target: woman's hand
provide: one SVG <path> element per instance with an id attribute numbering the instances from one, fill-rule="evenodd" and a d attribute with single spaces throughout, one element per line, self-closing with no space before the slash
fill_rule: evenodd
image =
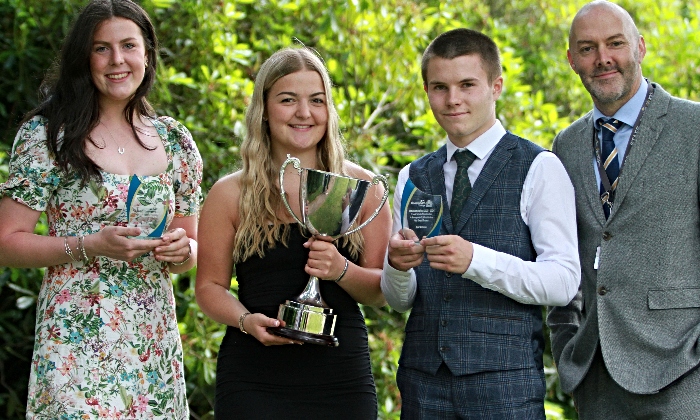
<path id="1" fill-rule="evenodd" d="M 188 260 L 191 256 L 192 250 L 190 240 L 184 228 L 177 228 L 165 232 L 162 238 L 162 242 L 154 249 L 154 253 L 156 260 L 177 264 L 181 264 Z"/>
<path id="2" fill-rule="evenodd" d="M 140 228 L 134 227 L 110 226 L 106 226 L 96 233 L 85 236 L 84 245 L 88 257 L 103 256 L 117 260 L 126 261 L 132 261 L 138 257 L 150 252 L 163 243 L 163 240 L 159 238 L 149 239 L 137 239 L 131 237 L 138 236 L 141 232 Z"/>
<path id="3" fill-rule="evenodd" d="M 344 269 L 345 263 L 345 258 L 340 254 L 335 245 L 330 238 L 318 237 L 320 238 L 312 237 L 303 245 L 310 250 L 305 270 L 309 275 L 314 276 L 324 280 L 335 280 L 340 276 Z"/>
<path id="4" fill-rule="evenodd" d="M 259 313 L 253 313 L 245 317 L 243 321 L 243 327 L 246 332 L 254 337 L 264 345 L 266 346 L 292 344 L 303 344 L 303 342 L 275 335 L 267 331 L 267 327 L 274 327 L 285 326 L 284 322 L 277 319 L 267 317 L 266 315 Z"/>

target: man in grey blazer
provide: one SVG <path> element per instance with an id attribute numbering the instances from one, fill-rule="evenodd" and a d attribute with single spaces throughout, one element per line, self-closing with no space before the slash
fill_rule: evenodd
<path id="1" fill-rule="evenodd" d="M 581 419 L 691 419 L 700 416 L 700 189 L 700 104 L 672 97 L 658 85 L 642 78 L 641 64 L 646 52 L 645 43 L 630 15 L 622 8 L 606 1 L 595 1 L 584 6 L 573 19 L 569 39 L 568 60 L 594 101 L 594 109 L 557 135 L 552 148 L 565 166 L 575 188 L 579 247 L 582 272 L 581 289 L 569 306 L 550 308 L 547 319 L 551 331 L 552 347 L 563 390 L 573 394 Z M 611 137 L 614 143 L 605 153 Z"/>

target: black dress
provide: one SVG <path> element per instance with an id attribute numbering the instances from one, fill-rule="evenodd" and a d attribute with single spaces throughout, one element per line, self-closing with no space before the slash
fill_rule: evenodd
<path id="1" fill-rule="evenodd" d="M 339 340 L 338 348 L 312 344 L 272 346 L 266 347 L 251 335 L 246 335 L 234 327 L 228 326 L 218 354 L 215 411 L 216 419 L 339 419 L 360 420 L 377 418 L 377 406 L 376 391 L 371 369 L 366 328 L 363 316 L 355 300 L 337 284 L 331 281 L 320 281 L 321 295 L 337 316 L 334 334 Z M 267 249 L 264 257 L 253 256 L 236 266 L 240 300 L 251 313 L 257 312 L 276 318 L 279 305 L 299 295 L 310 278 L 304 270 L 309 251 L 301 245 L 307 240 L 301 233 L 297 225 L 293 224 L 290 229 L 289 248 L 279 244 L 275 249 Z M 348 256 L 342 249 L 341 254 Z"/>

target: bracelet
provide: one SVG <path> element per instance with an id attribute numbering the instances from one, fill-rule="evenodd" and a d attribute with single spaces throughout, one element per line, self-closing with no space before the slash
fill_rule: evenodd
<path id="1" fill-rule="evenodd" d="M 79 235 L 78 238 L 78 249 L 83 262 L 86 265 L 90 263 L 90 260 L 87 255 L 84 245 L 84 235 Z"/>
<path id="2" fill-rule="evenodd" d="M 345 258 L 345 265 L 343 270 L 339 277 L 334 281 L 337 283 L 343 278 L 346 273 L 348 269 L 349 263 L 347 258 Z"/>
<path id="3" fill-rule="evenodd" d="M 245 329 L 243 324 L 246 317 L 252 313 L 249 312 L 244 312 L 239 318 L 239 327 L 240 331 L 246 334 L 249 334 Z"/>
<path id="4" fill-rule="evenodd" d="M 75 257 L 72 251 L 68 242 L 68 236 L 65 236 L 64 239 L 64 245 L 65 253 L 70 257 L 72 261 L 77 262 L 81 261 Z"/>
<path id="5" fill-rule="evenodd" d="M 178 263 L 176 262 L 171 262 L 171 264 L 175 266 L 179 266 L 183 265 L 188 262 L 191 256 L 191 245 L 189 241 L 188 244 L 188 254 L 186 258 L 182 261 Z"/>

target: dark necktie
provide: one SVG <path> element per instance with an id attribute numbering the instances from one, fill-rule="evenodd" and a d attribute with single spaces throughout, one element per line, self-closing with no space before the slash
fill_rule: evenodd
<path id="1" fill-rule="evenodd" d="M 471 184 L 468 175 L 468 168 L 477 157 L 470 151 L 465 149 L 464 150 L 458 151 L 453 155 L 456 161 L 458 166 L 453 185 L 452 201 L 450 207 L 451 216 L 454 225 L 458 219 L 463 206 L 467 200 L 471 192 Z"/>
<path id="2" fill-rule="evenodd" d="M 608 119 L 601 118 L 597 120 L 601 127 L 602 136 L 601 147 L 601 156 L 603 167 L 606 173 L 611 186 L 611 192 L 616 189 L 620 167 L 618 156 L 618 152 L 615 146 L 613 139 L 614 135 L 623 123 L 616 119 L 612 118 Z M 606 220 L 609 216 L 610 212 L 610 205 L 603 205 Z M 607 192 L 601 180 L 600 189 L 601 194 Z"/>

